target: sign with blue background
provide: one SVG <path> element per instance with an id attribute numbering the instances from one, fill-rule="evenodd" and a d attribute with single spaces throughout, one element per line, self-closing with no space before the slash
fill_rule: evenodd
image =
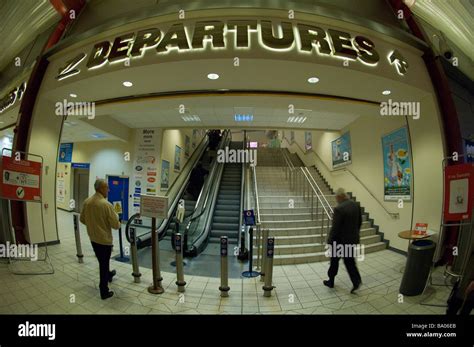
<path id="1" fill-rule="evenodd" d="M 250 226 L 256 225 L 255 224 L 255 218 L 254 211 L 252 210 L 244 210 L 244 221 L 245 225 Z"/>
<path id="2" fill-rule="evenodd" d="M 71 166 L 72 168 L 77 169 L 90 169 L 90 163 L 72 163 Z"/>
<path id="3" fill-rule="evenodd" d="M 59 158 L 59 162 L 63 162 L 70 163 L 72 160 L 73 147 L 73 143 L 62 143 L 61 145 L 60 143 Z"/>

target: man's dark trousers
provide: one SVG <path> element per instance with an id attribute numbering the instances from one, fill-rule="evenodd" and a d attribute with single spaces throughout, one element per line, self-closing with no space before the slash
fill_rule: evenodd
<path id="1" fill-rule="evenodd" d="M 361 277 L 357 268 L 356 263 L 354 257 L 344 257 L 343 260 L 351 280 L 354 287 L 358 286 L 361 282 Z M 330 266 L 328 272 L 329 281 L 333 282 L 338 272 L 339 264 L 340 257 L 331 257 L 330 262 Z"/>
<path id="2" fill-rule="evenodd" d="M 100 277 L 100 282 L 99 284 L 100 292 L 102 296 L 106 295 L 109 291 L 108 284 L 111 277 L 111 273 L 109 269 L 109 266 L 112 249 L 112 245 L 104 245 L 93 242 L 91 242 L 93 247 L 94 251 L 99 263 Z"/>

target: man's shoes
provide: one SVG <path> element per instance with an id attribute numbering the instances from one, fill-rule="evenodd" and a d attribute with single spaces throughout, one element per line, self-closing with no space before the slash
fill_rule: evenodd
<path id="1" fill-rule="evenodd" d="M 109 283 L 111 283 L 113 279 L 113 278 L 116 274 L 116 270 L 112 270 L 109 274 Z"/>
<path id="2" fill-rule="evenodd" d="M 324 279 L 323 284 L 326 286 L 330 288 L 334 288 L 334 281 L 329 280 L 325 280 Z"/>
<path id="3" fill-rule="evenodd" d="M 363 282 L 360 282 L 352 288 L 351 293 L 352 294 L 356 293 L 354 292 L 359 289 L 362 283 Z"/>
<path id="4" fill-rule="evenodd" d="M 104 300 L 105 300 L 113 296 L 114 294 L 114 292 L 113 291 L 109 291 L 109 292 L 105 294 L 101 294 L 101 299 Z"/>

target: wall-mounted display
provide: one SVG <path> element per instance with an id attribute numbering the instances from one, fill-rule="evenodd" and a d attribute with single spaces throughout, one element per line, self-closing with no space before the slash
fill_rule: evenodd
<path id="1" fill-rule="evenodd" d="M 411 199 L 411 179 L 412 175 L 410 153 L 408 138 L 407 127 L 403 127 L 382 137 L 383 162 L 384 168 L 384 200 L 398 200 L 400 199 L 408 201 Z"/>
<path id="2" fill-rule="evenodd" d="M 347 132 L 340 137 L 332 141 L 332 167 L 335 168 L 351 164 L 352 160 L 352 153 L 350 136 L 350 132 Z"/>

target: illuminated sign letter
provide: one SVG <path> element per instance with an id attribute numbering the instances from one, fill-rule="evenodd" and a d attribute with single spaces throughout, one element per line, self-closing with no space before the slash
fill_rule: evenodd
<path id="1" fill-rule="evenodd" d="M 138 32 L 137 37 L 134 43 L 130 53 L 131 57 L 137 57 L 142 56 L 145 50 L 151 48 L 155 47 L 158 43 L 161 36 L 161 30 L 154 28 L 143 30 Z"/>
<path id="2" fill-rule="evenodd" d="M 220 21 L 203 21 L 201 22 L 197 22 L 195 26 L 193 35 L 192 44 L 192 48 L 203 48 L 203 41 L 205 37 L 212 36 L 212 43 L 214 48 L 225 48 L 224 39 L 224 23 Z"/>
<path id="3" fill-rule="evenodd" d="M 380 59 L 379 55 L 375 49 L 374 43 L 370 40 L 366 38 L 358 35 L 355 39 L 356 46 L 359 50 L 359 54 L 358 59 L 364 63 L 371 65 L 376 65 Z"/>
<path id="4" fill-rule="evenodd" d="M 311 52 L 314 44 L 320 54 L 331 54 L 331 49 L 329 44 L 326 39 L 326 32 L 321 28 L 309 25 L 299 24 L 297 26 L 300 38 L 301 44 L 301 50 Z"/>
<path id="5" fill-rule="evenodd" d="M 167 50 L 169 45 L 177 46 L 179 50 L 190 49 L 184 26 L 181 22 L 176 24 L 172 25 L 159 44 L 156 49 L 158 53 L 165 52 L 169 51 Z"/>
<path id="6" fill-rule="evenodd" d="M 334 51 L 334 55 L 337 56 L 353 60 L 354 60 L 358 57 L 357 51 L 353 48 L 351 40 L 350 34 L 343 32 L 335 30 L 329 29 L 328 32 L 330 36 L 333 43 Z"/>
<path id="7" fill-rule="evenodd" d="M 232 20 L 227 23 L 228 30 L 236 30 L 236 47 L 241 47 L 249 48 L 249 37 L 248 33 L 249 29 L 252 30 L 257 30 L 257 20 Z"/>
<path id="8" fill-rule="evenodd" d="M 110 42 L 106 41 L 105 41 L 97 43 L 94 47 L 93 50 L 86 65 L 89 69 L 93 69 L 98 68 L 103 65 L 107 62 L 107 58 L 110 51 L 111 46 Z"/>
<path id="9" fill-rule="evenodd" d="M 77 68 L 80 63 L 85 59 L 86 55 L 85 53 L 80 53 L 71 60 L 68 61 L 65 66 L 59 69 L 58 77 L 57 75 L 56 78 L 59 81 L 75 75 L 79 73 L 80 73 L 80 69 Z"/>
<path id="10" fill-rule="evenodd" d="M 270 48 L 277 49 L 288 49 L 293 45 L 294 41 L 294 35 L 293 31 L 292 24 L 288 22 L 281 22 L 282 34 L 282 38 L 275 38 L 273 34 L 272 21 L 261 21 L 261 36 L 263 44 Z"/>
<path id="11" fill-rule="evenodd" d="M 128 57 L 128 53 L 134 38 L 134 33 L 129 33 L 122 36 L 115 38 L 115 39 L 108 57 L 109 62 L 115 62 L 129 58 Z"/>

